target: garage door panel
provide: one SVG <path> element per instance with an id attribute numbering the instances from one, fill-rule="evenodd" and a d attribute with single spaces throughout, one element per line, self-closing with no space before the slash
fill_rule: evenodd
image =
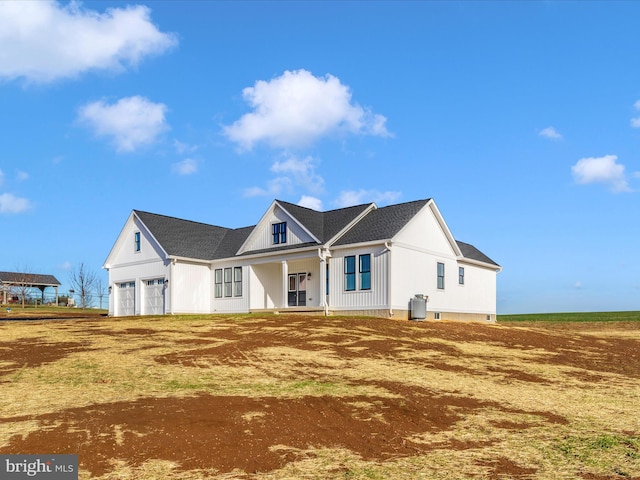
<path id="1" fill-rule="evenodd" d="M 124 282 L 118 284 L 118 292 L 117 309 L 116 316 L 130 316 L 135 315 L 135 282 Z"/>
<path id="2" fill-rule="evenodd" d="M 161 315 L 165 313 L 164 306 L 165 302 L 164 287 L 165 282 L 164 278 L 158 278 L 145 281 L 144 288 L 144 297 L 143 304 L 144 308 L 143 310 L 145 315 Z"/>

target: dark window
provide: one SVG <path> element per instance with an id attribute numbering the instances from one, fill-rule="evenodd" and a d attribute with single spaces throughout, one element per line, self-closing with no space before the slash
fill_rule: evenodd
<path id="1" fill-rule="evenodd" d="M 223 293 L 222 286 L 222 269 L 216 269 L 214 273 L 215 277 L 214 281 L 215 285 L 215 298 L 221 298 Z"/>
<path id="2" fill-rule="evenodd" d="M 371 290 L 371 264 L 370 266 L 371 254 L 359 255 L 360 288 L 362 290 Z"/>
<path id="3" fill-rule="evenodd" d="M 444 263 L 437 262 L 437 288 L 440 289 L 444 289 L 445 271 L 445 267 Z"/>
<path id="4" fill-rule="evenodd" d="M 355 256 L 345 256 L 345 291 L 352 291 L 356 289 L 356 277 L 355 260 Z"/>
<path id="5" fill-rule="evenodd" d="M 465 281 L 464 276 L 464 267 L 459 267 L 459 283 L 460 285 L 464 285 Z"/>
<path id="6" fill-rule="evenodd" d="M 242 295 L 242 267 L 234 267 L 234 296 L 239 297 L 243 296 Z"/>
<path id="7" fill-rule="evenodd" d="M 136 232 L 134 235 L 135 251 L 138 252 L 141 250 L 141 241 L 140 232 Z"/>
<path id="8" fill-rule="evenodd" d="M 230 268 L 225 268 L 224 271 L 224 296 L 227 297 L 231 297 L 232 295 L 232 269 Z"/>
<path id="9" fill-rule="evenodd" d="M 327 260 L 326 265 L 326 273 L 325 277 L 326 285 L 326 290 L 325 292 L 328 296 L 329 292 L 330 279 L 329 270 L 329 264 Z"/>
<path id="10" fill-rule="evenodd" d="M 272 224 L 272 234 L 273 244 L 283 244 L 287 242 L 287 225 L 285 221 L 280 223 L 276 223 Z"/>

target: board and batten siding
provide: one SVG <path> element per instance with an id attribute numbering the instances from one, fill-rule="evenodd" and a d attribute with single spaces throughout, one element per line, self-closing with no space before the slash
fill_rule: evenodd
<path id="1" fill-rule="evenodd" d="M 251 283 L 251 276 L 250 267 L 236 262 L 226 262 L 214 264 L 211 268 L 211 281 L 210 285 L 211 313 L 249 313 L 249 303 Z M 231 268 L 232 292 L 232 297 L 224 297 L 224 268 Z M 235 296 L 234 271 L 235 267 L 242 267 L 242 296 Z M 215 298 L 215 270 L 222 269 L 222 282 L 223 296 L 219 298 Z"/>
<path id="2" fill-rule="evenodd" d="M 169 296 L 173 302 L 172 308 L 167 308 L 167 312 L 177 313 L 210 313 L 211 301 L 211 288 L 212 276 L 209 264 L 203 264 L 184 262 L 177 262 L 171 266 L 172 269 L 169 286 L 170 292 Z"/>
<path id="3" fill-rule="evenodd" d="M 109 315 L 118 315 L 117 309 L 119 289 L 118 285 L 122 283 L 135 283 L 134 314 L 138 315 L 142 313 L 143 299 L 143 285 L 146 280 L 156 278 L 168 278 L 169 271 L 168 262 L 164 257 L 164 253 L 137 218 L 133 215 L 127 222 L 111 255 L 111 265 L 117 265 L 108 268 L 111 291 L 109 298 Z M 135 233 L 140 232 L 140 249 L 136 250 Z M 169 308 L 167 298 L 165 305 Z"/>
<path id="4" fill-rule="evenodd" d="M 279 308 L 282 304 L 283 300 L 282 275 L 281 263 L 266 263 L 260 264 L 252 265 L 249 270 L 250 300 L 250 309 L 255 310 Z"/>
<path id="5" fill-rule="evenodd" d="M 126 282 L 135 282 L 136 286 L 135 295 L 135 315 L 141 314 L 142 297 L 141 299 L 142 285 L 146 280 L 154 278 L 168 278 L 169 268 L 162 259 L 157 258 L 154 260 L 149 260 L 128 265 L 109 268 L 109 286 L 112 288 L 109 300 L 109 315 L 115 315 L 115 302 L 117 301 L 118 289 L 118 284 Z"/>
<path id="6" fill-rule="evenodd" d="M 297 245 L 313 241 L 309 234 L 302 229 L 295 221 L 280 208 L 276 206 L 274 211 L 264 217 L 256 227 L 255 234 L 252 238 L 249 244 L 248 243 L 242 251 L 253 251 L 267 249 L 274 247 L 272 233 L 272 224 L 276 223 L 287 222 L 287 240 L 285 245 Z"/>
<path id="7" fill-rule="evenodd" d="M 329 307 L 333 310 L 359 310 L 382 309 L 388 308 L 387 284 L 388 280 L 388 252 L 383 244 L 359 248 L 336 249 L 332 252 L 332 256 L 329 261 L 330 290 L 328 295 Z M 356 283 L 356 291 L 345 291 L 345 256 L 356 256 L 356 277 L 358 277 L 358 256 L 363 254 L 371 254 L 371 290 L 359 290 L 359 277 Z"/>

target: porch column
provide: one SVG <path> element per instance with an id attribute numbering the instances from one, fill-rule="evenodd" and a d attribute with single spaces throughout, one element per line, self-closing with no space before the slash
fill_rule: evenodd
<path id="1" fill-rule="evenodd" d="M 288 304 L 288 263 L 285 259 L 282 262 L 282 297 L 281 308 L 287 308 Z"/>

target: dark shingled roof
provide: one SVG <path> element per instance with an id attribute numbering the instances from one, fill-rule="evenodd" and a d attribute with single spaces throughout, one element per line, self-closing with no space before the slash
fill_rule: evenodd
<path id="1" fill-rule="evenodd" d="M 499 265 L 475 247 L 473 245 L 462 242 L 455 240 L 462 253 L 464 257 L 474 260 L 479 261 L 486 263 L 495 265 L 499 267 Z"/>
<path id="2" fill-rule="evenodd" d="M 59 286 L 62 284 L 52 275 L 37 274 L 14 272 L 0 272 L 0 283 L 4 283 L 35 286 Z"/>
<path id="3" fill-rule="evenodd" d="M 288 212 L 315 236 L 321 243 L 325 243 L 329 240 L 345 227 L 372 204 L 364 204 L 332 210 L 324 212 L 320 212 L 279 200 L 275 200 Z"/>
<path id="4" fill-rule="evenodd" d="M 381 240 L 388 240 L 395 236 L 427 203 L 430 199 L 424 199 L 400 204 L 392 205 L 376 209 L 367 214 L 363 219 L 336 242 L 336 245 L 342 245 Z"/>
<path id="5" fill-rule="evenodd" d="M 230 229 L 146 212 L 134 210 L 135 214 L 139 217 L 163 248 L 169 255 L 189 258 L 210 260 L 215 258 L 215 252 Z"/>
<path id="6" fill-rule="evenodd" d="M 220 244 L 216 250 L 214 257 L 211 259 L 221 259 L 233 257 L 235 256 L 238 250 L 246 240 L 255 227 L 256 226 L 250 226 L 241 228 L 228 230 L 228 231 Z"/>
<path id="7" fill-rule="evenodd" d="M 134 212 L 146 226 L 168 255 L 205 260 L 214 260 L 234 257 L 240 247 L 254 230 L 255 226 L 232 229 L 216 226 L 135 210 Z M 380 208 L 372 210 L 342 237 L 337 240 L 336 245 L 343 245 L 392 239 L 430 200 L 424 199 Z M 368 208 L 372 204 L 365 204 L 328 211 L 320 212 L 283 201 L 277 200 L 280 205 L 324 244 L 333 237 Z M 470 244 L 456 241 L 464 257 L 494 265 L 499 265 Z M 311 242 L 295 245 L 281 245 L 257 251 L 243 252 L 246 255 L 309 247 L 317 244 Z M 60 285 L 52 276 L 40 276 L 51 278 Z M 3 272 L 0 272 L 1 282 Z"/>

